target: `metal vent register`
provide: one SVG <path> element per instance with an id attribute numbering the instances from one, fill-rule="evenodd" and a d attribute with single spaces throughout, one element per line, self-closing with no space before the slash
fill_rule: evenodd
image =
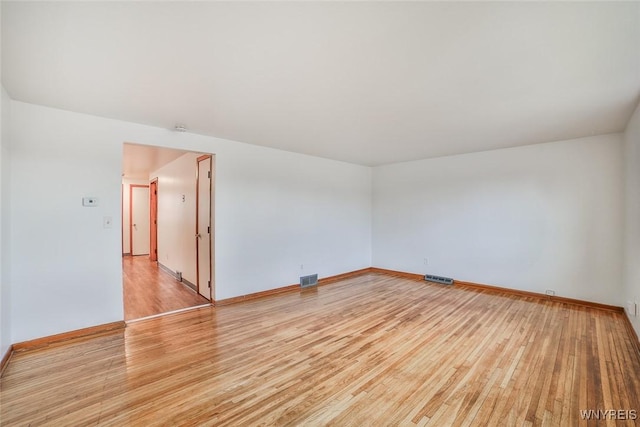
<path id="1" fill-rule="evenodd" d="M 453 284 L 453 279 L 439 276 L 431 275 L 428 274 L 424 276 L 424 280 L 437 283 L 451 285 Z"/>
<path id="2" fill-rule="evenodd" d="M 300 286 L 303 288 L 315 286 L 317 286 L 318 282 L 318 274 L 312 274 L 314 275 L 302 276 L 300 278 Z"/>

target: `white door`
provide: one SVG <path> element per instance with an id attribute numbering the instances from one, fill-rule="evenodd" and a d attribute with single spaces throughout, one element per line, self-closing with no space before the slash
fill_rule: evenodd
<path id="1" fill-rule="evenodd" d="M 197 162 L 198 167 L 197 192 L 196 232 L 197 248 L 197 284 L 198 292 L 207 299 L 211 300 L 211 196 L 211 156 L 200 156 Z"/>
<path id="2" fill-rule="evenodd" d="M 150 242 L 150 219 L 149 186 L 131 185 L 131 194 L 130 198 L 131 206 L 130 210 L 131 214 L 131 255 L 145 255 L 149 254 Z"/>

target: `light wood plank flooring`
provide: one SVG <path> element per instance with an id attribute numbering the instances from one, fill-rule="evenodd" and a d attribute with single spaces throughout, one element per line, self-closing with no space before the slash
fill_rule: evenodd
<path id="1" fill-rule="evenodd" d="M 159 268 L 156 262 L 152 261 L 146 256 L 123 256 L 123 279 L 125 320 L 130 320 L 209 303 L 209 301 L 184 284 L 179 282 L 169 273 Z"/>
<path id="2" fill-rule="evenodd" d="M 189 426 L 316 425 L 381 426 L 538 425 L 561 426 L 588 425 L 580 419 L 580 410 L 640 410 L 640 356 L 620 313 L 506 294 L 437 285 L 376 274 L 368 274 L 316 289 L 221 307 L 210 307 L 129 324 L 125 332 L 14 355 L 0 383 L 0 419 L 3 426 L 26 425 L 77 426 L 102 425 L 125 426 L 183 425 Z M 608 421 L 596 425 L 635 425 L 633 421 Z"/>

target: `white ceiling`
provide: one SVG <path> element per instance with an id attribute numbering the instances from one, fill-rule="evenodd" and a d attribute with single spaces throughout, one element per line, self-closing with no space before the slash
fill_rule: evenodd
<path id="1" fill-rule="evenodd" d="M 123 178 L 148 180 L 150 177 L 150 173 L 156 170 L 187 153 L 186 151 L 157 147 L 125 143 L 123 146 Z"/>
<path id="2" fill-rule="evenodd" d="M 17 100 L 168 128 L 182 122 L 193 132 L 366 165 L 374 165 L 622 131 L 640 97 L 640 2 L 539 3 L 423 2 L 2 2 L 2 81 L 10 96 Z"/>

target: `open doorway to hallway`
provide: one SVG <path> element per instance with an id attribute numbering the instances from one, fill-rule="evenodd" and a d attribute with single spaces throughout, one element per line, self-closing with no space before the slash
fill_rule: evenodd
<path id="1" fill-rule="evenodd" d="M 200 295 L 183 282 L 179 281 L 174 275 L 159 266 L 157 262 L 150 260 L 148 256 L 123 256 L 123 285 L 125 316 L 125 320 L 133 320 L 186 308 L 209 304 L 209 300 Z"/>
<path id="2" fill-rule="evenodd" d="M 213 225 L 214 155 L 157 147 L 125 143 L 123 148 L 122 210 L 123 291 L 125 320 L 131 320 L 210 303 L 213 299 L 214 282 L 213 253 L 214 230 Z"/>

